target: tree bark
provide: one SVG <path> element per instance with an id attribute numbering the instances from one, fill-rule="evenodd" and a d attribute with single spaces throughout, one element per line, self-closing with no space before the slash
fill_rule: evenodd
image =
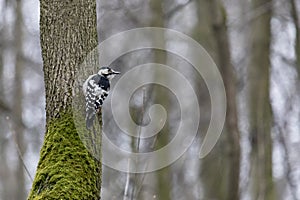
<path id="1" fill-rule="evenodd" d="M 298 14 L 297 10 L 296 3 L 294 0 L 290 0 L 291 12 L 292 19 L 295 27 L 295 32 L 296 36 L 295 41 L 295 47 L 296 65 L 296 69 L 298 73 L 298 78 L 300 81 L 300 23 Z"/>
<path id="2" fill-rule="evenodd" d="M 240 135 L 238 127 L 237 107 L 236 96 L 236 81 L 233 67 L 231 61 L 231 56 L 227 30 L 226 12 L 220 0 L 211 0 L 211 16 L 213 20 L 213 30 L 215 37 L 217 45 L 217 58 L 218 56 L 217 64 L 220 68 L 225 87 L 227 100 L 227 108 L 225 126 L 225 132 L 228 139 L 229 153 L 228 160 L 229 158 L 228 168 L 227 193 L 225 199 L 232 200 L 239 200 L 239 185 L 240 163 Z"/>
<path id="3" fill-rule="evenodd" d="M 0 173 L 2 188 L 2 190 L 0 198 L 4 200 L 8 200 L 12 198 L 10 194 L 11 182 L 11 177 L 13 176 L 10 176 L 11 172 L 7 162 L 7 151 L 8 147 L 7 142 L 8 144 L 7 139 L 5 136 L 5 130 L 6 132 L 5 126 L 6 122 L 4 116 L 0 116 L 0 127 L 2 127 L 0 133 L 0 158 L 1 162 L 0 169 Z M 4 46 L 4 32 L 6 25 L 2 24 L 1 23 L 2 27 L 0 29 L 0 109 L 1 113 L 5 113 L 8 109 L 7 105 L 4 102 L 4 96 L 5 98 L 3 85 L 4 83 L 4 64 L 3 60 Z"/>
<path id="4" fill-rule="evenodd" d="M 250 51 L 249 70 L 249 111 L 251 148 L 252 146 L 251 155 L 251 171 L 252 187 L 253 191 L 252 195 L 253 199 L 264 200 L 272 200 L 276 199 L 272 173 L 272 142 L 271 133 L 272 115 L 270 101 L 270 88 L 269 84 L 270 80 L 270 49 L 271 33 L 270 22 L 272 14 L 272 8 L 271 8 L 253 20 L 251 26 L 252 33 L 251 34 L 252 37 L 250 41 L 252 45 Z M 252 9 L 256 9 L 260 6 L 270 2 L 270 0 L 254 0 L 252 3 Z"/>
<path id="5" fill-rule="evenodd" d="M 218 142 L 213 150 L 204 158 L 200 160 L 200 179 L 202 187 L 202 192 L 201 196 L 205 199 L 222 199 L 223 196 L 225 196 L 224 191 L 224 179 L 220 174 L 225 174 L 223 168 L 221 168 L 220 164 L 224 165 L 223 164 L 223 158 L 221 161 L 220 153 L 216 147 L 220 145 L 220 142 Z M 193 38 L 202 45 L 212 58 L 216 59 L 216 43 L 212 29 L 212 20 L 210 10 L 210 2 L 206 0 L 200 0 L 196 1 L 197 17 L 198 22 L 193 32 Z M 206 132 L 211 117 L 210 102 L 209 96 L 205 83 L 201 84 L 198 83 L 196 86 L 199 94 L 200 104 L 201 113 L 200 124 L 200 137 L 203 138 L 206 136 L 202 133 Z"/>
<path id="6" fill-rule="evenodd" d="M 40 29 L 42 54 L 44 69 L 44 76 L 46 95 L 46 113 L 47 123 L 45 140 L 40 153 L 40 159 L 35 177 L 30 194 L 28 199 L 100 199 L 101 179 L 101 164 L 86 149 L 80 139 L 73 120 L 72 109 L 73 88 L 79 65 L 83 62 L 88 53 L 94 49 L 97 45 L 96 14 L 96 0 L 76 0 L 56 1 L 40 0 Z"/>
<path id="7" fill-rule="evenodd" d="M 16 58 L 15 63 L 15 67 L 14 104 L 13 108 L 14 116 L 20 120 L 14 120 L 14 132 L 16 147 L 18 152 L 18 156 L 17 167 L 15 172 L 16 176 L 15 181 L 17 189 L 18 188 L 17 192 L 14 192 L 14 199 L 22 199 L 26 196 L 25 187 L 25 181 L 23 159 L 24 154 L 26 150 L 26 144 L 24 141 L 24 129 L 23 124 L 18 123 L 23 120 L 22 119 L 23 108 L 22 104 L 23 98 L 23 87 L 22 89 L 23 84 L 22 79 L 23 81 L 22 73 L 23 75 L 23 63 L 21 59 L 23 54 L 22 50 L 23 46 L 23 32 L 22 27 L 23 23 L 22 22 L 23 18 L 22 9 L 22 1 L 16 1 L 15 9 L 16 13 L 16 18 L 14 30 L 15 30 L 15 52 Z"/>
<path id="8" fill-rule="evenodd" d="M 239 199 L 239 185 L 240 163 L 240 155 L 239 136 L 237 110 L 236 95 L 236 85 L 233 67 L 231 63 L 231 56 L 226 23 L 226 13 L 220 0 L 206 1 L 208 0 L 202 0 L 197 2 L 198 24 L 194 32 L 194 37 L 208 52 L 220 69 L 226 90 L 227 106 L 226 119 L 223 132 L 218 142 L 210 154 L 200 161 L 201 163 L 201 171 L 200 176 L 203 187 L 203 195 L 205 199 L 225 199 L 232 200 Z M 201 129 L 204 133 L 210 120 L 210 103 L 209 96 L 206 89 L 198 85 L 201 99 L 201 116 L 200 127 L 205 127 Z M 205 94 L 200 94 L 205 90 Z"/>
<path id="9" fill-rule="evenodd" d="M 4 27 L 3 29 L 4 25 L 2 24 L 0 24 L 2 27 L 0 29 L 0 92 L 1 97 L 0 99 L 2 103 L 3 99 L 2 100 L 4 93 L 3 95 L 4 90 L 3 83 L 4 83 L 3 78 L 4 68 L 3 55 L 4 51 L 4 47 L 3 43 L 4 43 L 3 39 L 4 35 Z M 1 107 L 0 107 L 1 110 L 3 108 Z"/>
<path id="10" fill-rule="evenodd" d="M 170 169 L 172 169 L 168 166 L 164 168 L 156 171 L 157 181 L 157 188 L 156 186 L 157 194 L 157 199 L 171 200 L 170 192 L 171 194 L 171 180 Z M 163 1 L 159 0 L 152 0 L 149 2 L 152 12 L 152 17 L 150 25 L 153 27 L 164 27 L 164 22 Z M 163 107 L 168 111 L 170 108 L 168 101 L 170 100 L 168 94 L 157 88 L 156 90 L 152 91 L 154 97 L 154 101 L 156 101 L 160 104 L 165 106 Z M 165 126 L 158 134 L 156 139 L 156 145 L 160 148 L 168 143 L 169 133 L 169 123 L 167 119 Z M 153 50 L 154 56 L 153 54 L 154 63 L 166 64 L 167 60 L 166 53 L 160 50 Z M 164 76 L 165 79 L 168 79 L 167 74 L 159 74 L 154 72 L 154 82 L 157 76 Z M 159 41 L 154 42 L 160 42 L 165 44 L 165 38 L 159 38 Z M 157 162 L 161 162 L 158 158 Z M 166 157 L 169 155 L 165 155 Z"/>

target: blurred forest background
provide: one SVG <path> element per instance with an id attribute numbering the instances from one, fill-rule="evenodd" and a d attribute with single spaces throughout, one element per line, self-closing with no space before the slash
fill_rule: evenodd
<path id="1" fill-rule="evenodd" d="M 201 143 L 202 133 L 206 131 L 210 117 L 210 98 L 204 83 L 200 77 L 194 76 L 192 68 L 189 64 L 175 55 L 156 50 L 143 50 L 124 55 L 116 61 L 116 65 L 124 72 L 132 66 L 150 62 L 162 63 L 181 69 L 185 68 L 186 73 L 197 92 L 201 109 L 200 133 L 190 149 L 177 161 L 170 166 L 159 171 L 145 174 L 128 174 L 103 167 L 102 199 L 156 199 L 167 200 L 226 199 L 230 200 L 241 199 L 271 199 L 300 199 L 300 87 L 300 0 L 150 0 L 146 1 L 138 0 L 127 1 L 117 0 L 97 0 L 98 33 L 100 42 L 117 33 L 134 28 L 152 26 L 171 28 L 191 36 L 205 48 L 217 64 L 223 77 L 227 95 L 227 117 L 223 133 L 215 148 L 207 157 L 199 160 L 197 150 Z M 39 40 L 39 2 L 32 0 L 0 0 L 0 200 L 15 200 L 26 199 L 34 177 L 45 130 L 45 99 L 41 52 Z M 157 102 L 170 108 L 168 124 L 162 131 L 169 134 L 162 134 L 159 142 L 161 146 L 169 141 L 178 121 L 176 117 L 176 102 L 165 88 L 147 88 L 156 91 L 155 97 L 147 99 L 147 106 Z M 117 143 L 131 145 L 130 141 L 113 135 L 109 137 Z M 145 102 L 133 101 L 131 106 L 134 113 L 142 108 Z M 136 99 L 145 94 L 136 92 Z"/>

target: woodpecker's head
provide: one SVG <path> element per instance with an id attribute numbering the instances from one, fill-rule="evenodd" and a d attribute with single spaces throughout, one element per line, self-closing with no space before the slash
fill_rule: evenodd
<path id="1" fill-rule="evenodd" d="M 109 67 L 101 67 L 99 71 L 98 72 L 99 75 L 102 76 L 103 76 L 110 80 L 113 78 L 115 78 L 113 77 L 121 72 L 115 71 Z"/>

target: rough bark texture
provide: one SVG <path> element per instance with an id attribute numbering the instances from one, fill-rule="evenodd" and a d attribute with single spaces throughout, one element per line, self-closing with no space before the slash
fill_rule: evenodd
<path id="1" fill-rule="evenodd" d="M 87 54 L 96 47 L 97 43 L 96 18 L 96 0 L 75 0 L 58 1 L 40 0 L 40 26 L 42 55 L 44 67 L 44 78 L 46 90 L 46 106 L 47 128 L 45 139 L 40 155 L 40 159 L 35 177 L 30 194 L 28 199 L 76 199 L 80 200 L 85 199 L 100 199 L 101 177 L 101 164 L 86 149 L 80 139 L 74 123 L 71 106 L 73 93 L 73 88 L 78 67 L 84 59 Z"/>
<path id="2" fill-rule="evenodd" d="M 237 109 L 236 94 L 236 81 L 233 67 L 231 63 L 231 56 L 229 44 L 227 31 L 226 12 L 220 0 L 211 0 L 211 11 L 213 22 L 213 30 L 217 44 L 217 55 L 218 57 L 217 64 L 219 67 L 223 78 L 226 91 L 227 103 L 226 121 L 225 123 L 226 133 L 226 137 L 228 137 L 229 154 L 227 189 L 226 195 L 223 199 L 234 200 L 239 200 L 239 185 L 240 163 L 240 135 L 238 127 Z"/>
<path id="3" fill-rule="evenodd" d="M 53 118 L 58 117 L 62 111 L 65 112 L 72 101 L 74 80 L 78 67 L 84 60 L 87 54 L 96 47 L 97 43 L 96 18 L 96 2 L 93 0 L 77 0 L 57 1 L 41 0 L 40 5 L 41 12 L 40 25 L 42 53 L 44 68 L 44 78 L 46 90 L 46 112 L 47 122 Z"/>
<path id="4" fill-rule="evenodd" d="M 252 195 L 252 199 L 265 200 L 272 200 L 276 199 L 272 176 L 272 143 L 271 132 L 272 116 L 270 102 L 270 89 L 269 85 L 270 73 L 270 47 L 271 33 L 270 22 L 272 14 L 271 8 L 253 20 L 251 25 L 252 29 L 251 37 L 251 43 L 249 67 L 249 104 L 250 134 L 252 150 L 251 153 L 251 169 L 252 187 L 253 191 Z M 270 2 L 270 0 L 254 0 L 252 3 L 252 9 L 256 9 L 260 6 Z"/>

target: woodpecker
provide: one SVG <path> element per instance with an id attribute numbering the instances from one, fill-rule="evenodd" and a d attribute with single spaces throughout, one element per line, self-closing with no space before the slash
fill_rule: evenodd
<path id="1" fill-rule="evenodd" d="M 97 74 L 90 75 L 84 83 L 83 86 L 83 92 L 85 97 L 86 109 L 86 127 L 89 131 L 92 126 L 95 118 L 96 113 L 98 113 L 104 101 L 108 95 L 109 94 L 110 86 L 110 82 L 115 76 L 116 75 L 120 73 L 120 72 L 115 71 L 109 67 L 104 66 L 106 67 L 101 67 Z"/>

